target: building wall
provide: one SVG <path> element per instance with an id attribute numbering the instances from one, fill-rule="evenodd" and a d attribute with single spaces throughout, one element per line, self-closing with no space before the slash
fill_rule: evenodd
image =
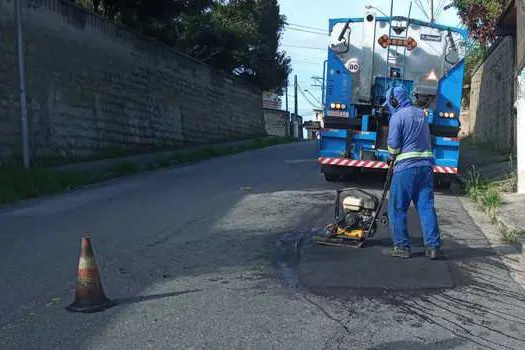
<path id="1" fill-rule="evenodd" d="M 517 30 L 517 67 L 525 70 L 525 0 L 516 0 L 515 4 L 517 9 L 517 24 L 516 28 Z"/>
<path id="2" fill-rule="evenodd" d="M 292 127 L 291 133 L 294 138 L 299 139 L 303 139 L 304 137 L 303 118 L 300 116 L 293 114 L 291 116 L 292 124 L 291 129 Z"/>
<path id="3" fill-rule="evenodd" d="M 262 94 L 259 89 L 190 58 L 157 42 L 135 34 L 62 0 L 32 0 L 24 2 L 23 19 L 25 40 L 28 112 L 30 123 L 30 145 L 33 156 L 67 159 L 88 156 L 102 156 L 115 151 L 140 151 L 175 145 L 200 144 L 265 134 L 262 110 Z M 0 161 L 8 159 L 20 150 L 19 121 L 19 99 L 15 25 L 12 0 L 0 0 Z"/>
<path id="4" fill-rule="evenodd" d="M 285 137 L 290 135 L 289 128 L 290 130 L 289 120 L 290 116 L 288 112 L 280 110 L 272 109 L 264 109 L 264 116 L 266 131 L 268 135 Z"/>
<path id="5" fill-rule="evenodd" d="M 516 139 L 515 133 L 516 127 L 515 114 L 513 108 L 515 88 L 514 74 L 515 70 L 515 40 L 511 37 L 506 37 L 499 43 L 473 75 L 471 85 L 470 104 L 468 121 L 464 127 L 468 128 L 468 132 L 476 142 L 487 144 L 500 151 L 515 151 Z"/>

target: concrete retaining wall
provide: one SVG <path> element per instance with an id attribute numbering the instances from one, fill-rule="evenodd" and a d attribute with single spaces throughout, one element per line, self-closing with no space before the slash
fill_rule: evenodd
<path id="1" fill-rule="evenodd" d="M 174 145 L 201 144 L 265 134 L 262 106 L 262 95 L 259 89 L 232 76 L 221 73 L 157 42 L 137 35 L 100 17 L 89 13 L 63 0 L 32 0 L 24 2 L 23 16 L 26 54 L 28 111 L 30 123 L 30 142 L 33 156 L 66 159 L 89 156 L 100 156 L 116 151 L 139 151 Z M 0 160 L 7 160 L 20 151 L 19 120 L 19 99 L 15 25 L 12 0 L 0 0 Z"/>
<path id="2" fill-rule="evenodd" d="M 472 78 L 471 87 L 469 115 L 468 120 L 463 127 L 465 132 L 472 136 L 474 141 L 490 145 L 495 149 L 501 151 L 516 151 L 516 122 L 515 113 L 513 109 L 515 88 L 514 70 L 515 56 L 515 43 L 513 38 L 507 37 L 501 41 L 475 73 Z"/>
<path id="3" fill-rule="evenodd" d="M 290 135 L 290 116 L 289 112 L 284 111 L 280 110 L 270 109 L 264 109 L 264 116 L 266 131 L 268 135 L 285 137 Z"/>

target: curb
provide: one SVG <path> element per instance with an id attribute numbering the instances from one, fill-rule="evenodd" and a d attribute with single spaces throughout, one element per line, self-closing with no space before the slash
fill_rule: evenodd
<path id="1" fill-rule="evenodd" d="M 501 217 L 498 213 L 501 209 L 496 209 L 496 225 L 500 231 L 506 230 L 507 231 L 517 230 L 520 231 L 525 231 L 525 230 L 510 223 L 506 222 L 506 220 Z M 519 251 L 525 259 L 525 235 L 518 235 L 516 241 L 512 243 Z M 459 175 L 455 177 L 457 181 L 461 186 L 466 186 L 467 180 L 463 176 Z"/>
<path id="2" fill-rule="evenodd" d="M 525 266 L 525 255 L 521 245 L 514 243 L 503 242 L 501 239 L 501 235 L 500 226 L 492 223 L 487 215 L 476 207 L 475 203 L 464 197 L 457 197 L 458 200 L 463 208 L 479 230 L 482 236 L 486 239 L 489 244 L 489 247 L 494 251 L 501 261 L 507 268 L 513 280 L 525 290 L 525 271 L 523 267 Z"/>

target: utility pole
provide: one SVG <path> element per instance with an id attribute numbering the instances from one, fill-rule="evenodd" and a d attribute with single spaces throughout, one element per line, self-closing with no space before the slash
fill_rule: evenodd
<path id="1" fill-rule="evenodd" d="M 29 169 L 30 167 L 29 151 L 28 132 L 27 104 L 26 99 L 25 72 L 25 63 L 24 44 L 22 27 L 21 4 L 21 0 L 14 0 L 15 19 L 17 31 L 17 45 L 18 57 L 19 79 L 20 105 L 20 114 L 22 149 L 24 168 Z"/>
<path id="2" fill-rule="evenodd" d="M 286 109 L 287 113 L 289 111 L 288 98 L 288 79 L 287 79 L 285 87 L 285 101 Z"/>
<path id="3" fill-rule="evenodd" d="M 430 10 L 429 14 L 430 18 L 430 22 L 433 23 L 434 21 L 434 2 L 433 0 L 429 0 L 429 10 Z"/>
<path id="4" fill-rule="evenodd" d="M 291 135 L 295 136 L 295 121 L 297 120 L 298 114 L 298 86 L 297 75 L 294 75 L 294 116 L 291 120 L 291 127 L 290 125 Z"/>
<path id="5" fill-rule="evenodd" d="M 518 84 L 516 105 L 517 111 L 517 132 L 516 136 L 517 140 L 517 192 L 520 194 L 525 194 L 525 67 L 518 77 Z"/>
<path id="6" fill-rule="evenodd" d="M 298 86 L 297 75 L 295 75 L 294 78 L 294 112 L 297 117 L 298 115 Z"/>

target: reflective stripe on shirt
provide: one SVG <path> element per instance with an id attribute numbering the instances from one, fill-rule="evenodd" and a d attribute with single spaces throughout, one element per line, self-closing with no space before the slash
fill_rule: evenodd
<path id="1" fill-rule="evenodd" d="M 396 158 L 396 162 L 399 161 L 414 158 L 433 158 L 433 152 L 431 151 L 426 151 L 422 152 L 408 152 L 399 154 Z"/>
<path id="2" fill-rule="evenodd" d="M 394 154 L 398 154 L 400 153 L 400 149 L 396 148 L 398 149 L 393 148 L 389 146 L 387 146 L 389 153 L 393 154 L 396 155 Z"/>

